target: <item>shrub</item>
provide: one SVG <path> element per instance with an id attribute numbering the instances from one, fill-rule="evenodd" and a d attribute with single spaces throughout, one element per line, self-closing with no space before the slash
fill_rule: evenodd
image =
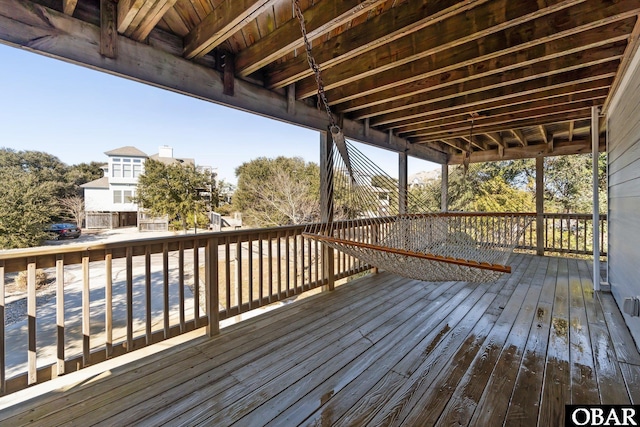
<path id="1" fill-rule="evenodd" d="M 36 269 L 36 289 L 40 289 L 47 284 L 49 279 L 47 273 L 41 269 Z M 22 271 L 15 277 L 14 281 L 16 286 L 21 290 L 26 291 L 27 289 L 27 271 Z"/>

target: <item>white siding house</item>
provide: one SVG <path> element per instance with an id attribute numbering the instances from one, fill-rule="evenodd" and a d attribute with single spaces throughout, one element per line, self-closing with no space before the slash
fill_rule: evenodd
<path id="1" fill-rule="evenodd" d="M 628 308 L 640 303 L 640 270 L 638 257 L 640 241 L 640 61 L 640 49 L 630 64 L 628 71 L 612 102 L 608 112 L 608 188 L 609 194 L 608 215 L 609 229 L 608 268 L 611 290 L 622 311 L 626 322 L 635 340 L 636 345 L 640 351 L 640 317 L 631 314 Z"/>
<path id="2" fill-rule="evenodd" d="M 86 228 L 108 228 L 128 226 L 136 226 L 138 222 L 138 205 L 132 201 L 136 194 L 137 185 L 139 176 L 144 173 L 144 166 L 146 159 L 150 158 L 167 163 L 177 162 L 182 163 L 194 163 L 193 159 L 177 159 L 173 157 L 173 148 L 166 146 L 161 146 L 158 153 L 151 156 L 132 146 L 126 146 L 105 152 L 108 158 L 103 177 L 83 185 L 85 198 L 85 208 L 87 221 Z"/>

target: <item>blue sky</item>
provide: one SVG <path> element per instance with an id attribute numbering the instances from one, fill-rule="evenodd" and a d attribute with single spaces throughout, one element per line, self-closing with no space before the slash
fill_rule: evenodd
<path id="1" fill-rule="evenodd" d="M 244 162 L 260 157 L 299 156 L 308 161 L 318 162 L 319 136 L 317 132 L 196 99 L 0 44 L 0 146 L 20 150 L 37 150 L 53 154 L 67 164 L 105 160 L 104 152 L 122 146 L 132 145 L 150 155 L 157 153 L 160 145 L 172 146 L 176 157 L 195 158 L 197 164 L 217 167 L 221 178 L 228 182 L 235 182 L 235 168 Z M 363 145 L 362 151 L 388 173 L 397 177 L 397 154 Z M 440 166 L 410 157 L 409 174 Z"/>

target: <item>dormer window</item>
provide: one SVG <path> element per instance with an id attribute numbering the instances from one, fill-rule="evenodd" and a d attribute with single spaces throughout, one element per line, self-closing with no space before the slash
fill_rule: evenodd
<path id="1" fill-rule="evenodd" d="M 120 158 L 112 158 L 111 162 L 112 164 L 112 169 L 111 176 L 115 178 L 137 178 L 142 172 L 142 159 Z"/>

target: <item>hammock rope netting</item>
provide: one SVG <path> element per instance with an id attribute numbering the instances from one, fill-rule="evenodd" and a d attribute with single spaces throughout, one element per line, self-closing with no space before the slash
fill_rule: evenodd
<path id="1" fill-rule="evenodd" d="M 334 197 L 328 197 L 329 211 L 328 220 L 323 223 L 307 225 L 304 235 L 319 241 L 375 267 L 414 279 L 432 281 L 447 281 L 458 280 L 472 282 L 482 282 L 494 280 L 511 269 L 506 264 L 524 231 L 531 221 L 531 217 L 515 214 L 506 215 L 474 214 L 459 215 L 454 213 L 430 212 L 426 202 L 410 191 L 400 193 L 398 182 L 382 170 L 341 136 L 335 135 L 335 142 L 326 165 L 326 178 L 320 190 Z"/>

